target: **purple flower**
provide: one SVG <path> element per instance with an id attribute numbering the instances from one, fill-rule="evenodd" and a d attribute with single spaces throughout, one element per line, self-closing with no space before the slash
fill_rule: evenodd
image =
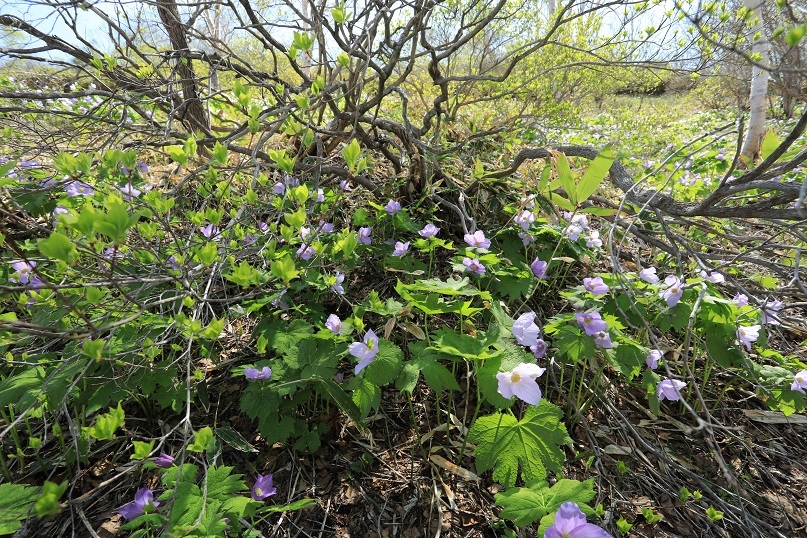
<path id="1" fill-rule="evenodd" d="M 603 320 L 599 312 L 594 311 L 590 312 L 580 312 L 576 314 L 576 319 L 580 328 L 582 328 L 588 335 L 593 336 L 598 333 L 607 330 L 608 328 L 607 322 Z"/>
<path id="2" fill-rule="evenodd" d="M 602 277 L 596 277 L 594 278 L 584 278 L 583 280 L 584 288 L 595 296 L 599 296 L 607 294 L 609 292 L 609 288 L 603 281 Z"/>
<path id="3" fill-rule="evenodd" d="M 258 229 L 263 233 L 267 233 L 269 230 L 269 225 L 265 222 L 261 221 L 258 225 Z"/>
<path id="4" fill-rule="evenodd" d="M 343 327 L 341 319 L 335 314 L 330 314 L 325 323 L 325 327 L 337 335 L 341 334 Z"/>
<path id="5" fill-rule="evenodd" d="M 16 279 L 13 275 L 8 279 L 12 282 L 18 282 L 21 284 L 29 284 L 29 278 L 33 277 L 33 269 L 36 265 L 36 263 L 32 261 L 30 262 L 20 261 L 11 264 L 11 268 L 16 272 Z"/>
<path id="6" fill-rule="evenodd" d="M 533 312 L 526 312 L 517 318 L 514 323 L 512 330 L 514 336 L 519 344 L 528 347 L 536 345 L 540 334 L 540 329 L 534 321 L 536 314 Z"/>
<path id="7" fill-rule="evenodd" d="M 646 365 L 652 370 L 655 370 L 658 366 L 659 360 L 663 358 L 663 351 L 656 349 L 652 349 L 648 354 L 645 361 Z"/>
<path id="8" fill-rule="evenodd" d="M 746 347 L 747 351 L 750 351 L 752 347 L 752 343 L 756 341 L 759 337 L 759 331 L 761 327 L 760 325 L 752 325 L 754 326 L 739 327 L 737 331 L 737 336 L 740 342 Z"/>
<path id="9" fill-rule="evenodd" d="M 37 161 L 35 160 L 23 160 L 19 163 L 19 167 L 24 170 L 28 170 L 31 169 L 36 168 L 39 166 Z"/>
<path id="10" fill-rule="evenodd" d="M 397 214 L 402 208 L 401 204 L 397 201 L 390 199 L 384 207 L 385 210 L 388 214 L 393 215 Z"/>
<path id="11" fill-rule="evenodd" d="M 535 215 L 531 211 L 523 210 L 517 214 L 514 218 L 514 222 L 520 226 L 525 233 L 530 227 L 530 226 L 536 219 Z"/>
<path id="12" fill-rule="evenodd" d="M 341 180 L 339 184 L 339 188 L 344 192 L 348 192 L 352 190 L 349 180 Z"/>
<path id="13" fill-rule="evenodd" d="M 149 167 L 147 163 L 141 161 L 137 161 L 137 167 L 141 175 L 146 175 L 149 171 Z"/>
<path id="14" fill-rule="evenodd" d="M 599 237 L 599 231 L 595 230 L 590 230 L 586 241 L 586 245 L 590 248 L 600 248 L 603 246 L 603 242 Z"/>
<path id="15" fill-rule="evenodd" d="M 317 190 L 317 195 L 315 201 L 316 202 L 318 203 L 325 202 L 325 198 L 323 189 L 319 188 Z"/>
<path id="16" fill-rule="evenodd" d="M 122 259 L 124 257 L 124 253 L 120 251 L 117 247 L 113 246 L 114 247 L 107 247 L 101 252 L 101 256 L 105 259 L 109 261 Z"/>
<path id="17" fill-rule="evenodd" d="M 657 270 L 655 267 L 651 267 L 641 270 L 638 274 L 639 278 L 644 281 L 651 284 L 657 283 L 659 281 L 659 277 L 657 275 Z"/>
<path id="18" fill-rule="evenodd" d="M 791 390 L 800 392 L 805 393 L 805 389 L 807 389 L 807 370 L 802 370 L 795 374 L 793 382 L 791 386 Z"/>
<path id="19" fill-rule="evenodd" d="M 574 214 L 564 210 L 563 215 L 564 219 L 568 222 L 583 229 L 588 229 L 589 225 L 587 218 L 584 214 Z"/>
<path id="20" fill-rule="evenodd" d="M 306 226 L 301 226 L 300 231 L 300 237 L 304 239 L 308 237 L 310 235 L 311 231 L 310 232 L 310 227 Z"/>
<path id="21" fill-rule="evenodd" d="M 285 194 L 286 187 L 284 183 L 282 182 L 278 182 L 274 184 L 273 189 L 273 193 L 279 196 L 281 196 Z"/>
<path id="22" fill-rule="evenodd" d="M 410 246 L 410 242 L 404 242 L 397 241 L 394 246 L 394 250 L 391 256 L 399 257 L 404 256 L 408 251 Z"/>
<path id="23" fill-rule="evenodd" d="M 475 274 L 480 275 L 485 274 L 486 270 L 484 266 L 479 260 L 465 257 L 462 262 L 466 269 L 467 270 Z"/>
<path id="24" fill-rule="evenodd" d="M 345 275 L 343 273 L 337 272 L 335 278 L 335 283 L 331 286 L 331 290 L 338 294 L 343 295 L 345 292 L 344 288 L 342 285 L 345 279 Z"/>
<path id="25" fill-rule="evenodd" d="M 317 227 L 317 232 L 320 233 L 332 233 L 334 230 L 334 224 L 323 221 L 320 221 Z"/>
<path id="26" fill-rule="evenodd" d="M 594 337 L 594 341 L 596 345 L 605 349 L 609 349 L 614 348 L 610 338 L 610 334 L 605 331 L 600 331 L 593 335 Z"/>
<path id="27" fill-rule="evenodd" d="M 708 274 L 705 270 L 701 270 L 699 276 L 710 282 L 715 283 L 720 283 L 725 282 L 725 277 L 720 273 L 716 271 L 709 273 Z"/>
<path id="28" fill-rule="evenodd" d="M 272 371 L 270 367 L 264 366 L 259 370 L 255 368 L 245 368 L 243 372 L 245 377 L 251 381 L 260 380 L 267 380 L 272 376 Z"/>
<path id="29" fill-rule="evenodd" d="M 160 505 L 160 502 L 154 500 L 152 491 L 147 488 L 140 488 L 135 494 L 134 501 L 123 506 L 118 510 L 121 516 L 128 520 L 132 520 L 142 515 L 147 507 L 156 507 Z"/>
<path id="30" fill-rule="evenodd" d="M 242 240 L 242 244 L 245 246 L 249 246 L 254 244 L 258 241 L 258 237 L 252 234 L 245 234 L 244 238 Z"/>
<path id="31" fill-rule="evenodd" d="M 579 235 L 583 232 L 583 228 L 575 224 L 571 224 L 565 229 L 564 234 L 572 241 L 577 241 Z"/>
<path id="32" fill-rule="evenodd" d="M 668 275 L 665 280 L 665 284 L 668 288 L 658 293 L 660 297 L 666 300 L 667 305 L 671 307 L 675 306 L 680 300 L 684 290 L 684 286 L 680 280 L 674 275 Z"/>
<path id="33" fill-rule="evenodd" d="M 441 229 L 433 224 L 429 223 L 422 229 L 418 232 L 421 237 L 426 238 L 434 237 Z"/>
<path id="34" fill-rule="evenodd" d="M 122 187 L 118 188 L 122 192 L 124 200 L 130 201 L 134 198 L 138 197 L 142 192 L 134 187 L 131 182 Z"/>
<path id="35" fill-rule="evenodd" d="M 379 347 L 378 345 L 379 339 L 372 330 L 368 330 L 362 342 L 355 342 L 350 344 L 348 349 L 350 354 L 359 359 L 359 363 L 355 367 L 354 372 L 356 375 L 373 361 L 377 354 Z"/>
<path id="36" fill-rule="evenodd" d="M 487 249 L 491 246 L 491 241 L 485 237 L 484 231 L 479 230 L 472 234 L 465 234 L 464 237 L 465 242 L 470 246 L 476 248 Z"/>
<path id="37" fill-rule="evenodd" d="M 555 516 L 553 525 L 549 526 L 545 532 L 544 538 L 612 538 L 610 534 L 596 525 L 586 522 L 586 517 L 580 510 L 578 505 L 573 502 L 565 502 L 559 508 Z"/>
<path id="38" fill-rule="evenodd" d="M 544 357 L 547 351 L 548 347 L 545 340 L 538 338 L 535 345 L 530 346 L 530 349 L 533 353 L 536 359 Z"/>
<path id="39" fill-rule="evenodd" d="M 166 261 L 166 263 L 171 269 L 179 271 L 181 268 L 175 256 L 171 255 Z"/>
<path id="40" fill-rule="evenodd" d="M 65 191 L 69 197 L 73 197 L 81 195 L 90 196 L 94 195 L 94 189 L 89 184 L 77 181 L 71 181 L 65 185 Z"/>
<path id="41" fill-rule="evenodd" d="M 773 301 L 764 305 L 761 311 L 760 322 L 764 324 L 780 325 L 780 319 L 779 312 L 783 306 L 782 302 L 778 300 Z"/>
<path id="42" fill-rule="evenodd" d="M 680 390 L 686 386 L 686 383 L 678 380 L 663 379 L 657 386 L 657 393 L 659 401 L 663 401 L 665 399 L 672 401 L 676 401 L 680 400 Z"/>
<path id="43" fill-rule="evenodd" d="M 214 239 L 220 233 L 220 229 L 212 224 L 205 225 L 207 226 L 200 227 L 200 231 L 205 238 L 209 239 Z"/>
<path id="44" fill-rule="evenodd" d="M 171 456 L 163 452 L 158 457 L 154 459 L 154 464 L 162 468 L 168 468 L 172 466 L 174 462 L 174 458 Z"/>
<path id="45" fill-rule="evenodd" d="M 525 247 L 534 241 L 534 239 L 529 233 L 519 232 L 518 237 L 522 239 L 522 242 Z"/>
<path id="46" fill-rule="evenodd" d="M 299 256 L 304 260 L 308 260 L 316 254 L 315 249 L 311 246 L 303 243 L 300 247 L 296 252 L 298 256 Z"/>
<path id="47" fill-rule="evenodd" d="M 509 372 L 505 372 L 497 373 L 498 387 L 497 392 L 505 398 L 511 398 L 515 396 L 528 403 L 534 405 L 538 405 L 542 397 L 542 393 L 538 385 L 537 380 L 546 370 L 534 364 L 522 363 Z"/>
<path id="48" fill-rule="evenodd" d="M 371 236 L 372 231 L 372 227 L 361 227 L 358 232 L 358 242 L 362 244 L 369 245 L 372 243 Z"/>
<path id="49" fill-rule="evenodd" d="M 56 206 L 53 211 L 52 215 L 55 220 L 54 219 L 54 223 L 55 225 L 58 221 L 58 215 L 63 214 L 65 214 L 69 215 L 71 211 L 67 208 L 63 206 Z"/>
<path id="50" fill-rule="evenodd" d="M 749 299 L 747 295 L 740 293 L 735 294 L 735 295 L 733 299 L 736 305 L 739 307 L 747 306 L 749 303 Z"/>
<path id="51" fill-rule="evenodd" d="M 546 274 L 548 266 L 548 263 L 537 258 L 531 263 L 530 267 L 534 276 L 540 279 L 546 278 Z"/>
<path id="52" fill-rule="evenodd" d="M 253 500 L 258 501 L 264 500 L 270 496 L 274 495 L 278 492 L 274 486 L 273 488 L 273 476 L 270 474 L 263 476 L 259 474 L 251 491 L 251 496 Z"/>

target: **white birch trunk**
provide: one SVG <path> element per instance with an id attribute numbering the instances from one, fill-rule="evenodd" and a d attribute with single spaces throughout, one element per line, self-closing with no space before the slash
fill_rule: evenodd
<path id="1" fill-rule="evenodd" d="M 749 99 L 750 114 L 747 133 L 741 151 L 741 156 L 746 157 L 751 163 L 759 151 L 765 132 L 766 109 L 767 105 L 766 101 L 769 75 L 768 70 L 753 66 L 752 70 L 751 87 Z M 753 44 L 751 50 L 752 54 L 758 54 L 758 63 L 766 67 L 770 66 L 769 51 L 769 44 L 764 29 L 762 4 L 764 0 L 744 0 L 745 7 L 753 12 L 756 23 L 752 31 L 760 36 Z"/>

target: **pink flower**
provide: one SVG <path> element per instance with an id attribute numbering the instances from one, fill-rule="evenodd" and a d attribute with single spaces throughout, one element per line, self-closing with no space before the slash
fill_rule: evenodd
<path id="1" fill-rule="evenodd" d="M 647 357 L 645 361 L 646 365 L 652 370 L 655 370 L 658 366 L 659 360 L 663 358 L 663 351 L 656 349 L 649 352 Z"/>
<path id="2" fill-rule="evenodd" d="M 549 526 L 545 532 L 544 538 L 612 538 L 610 534 L 596 525 L 586 522 L 586 517 L 580 510 L 578 505 L 573 502 L 566 502 L 561 505 L 556 514 L 553 525 Z"/>
<path id="3" fill-rule="evenodd" d="M 401 204 L 397 201 L 390 199 L 384 207 L 385 211 L 392 216 L 398 213 L 402 208 Z"/>
<path id="4" fill-rule="evenodd" d="M 584 278 L 583 280 L 584 288 L 595 296 L 599 296 L 607 294 L 609 292 L 609 288 L 603 281 L 602 277 L 596 277 L 594 278 Z"/>
<path id="5" fill-rule="evenodd" d="M 428 224 L 422 229 L 418 232 L 420 236 L 424 238 L 428 238 L 436 236 L 440 229 L 433 224 Z"/>
<path id="6" fill-rule="evenodd" d="M 523 346 L 529 347 L 537 345 L 538 339 L 540 335 L 540 329 L 534 321 L 536 314 L 533 312 L 527 312 L 518 317 L 513 325 L 512 332 L 518 343 Z"/>
<path id="7" fill-rule="evenodd" d="M 533 273 L 536 278 L 542 279 L 546 278 L 546 274 L 548 266 L 548 263 L 537 258 L 531 263 L 530 267 Z"/>
<path id="8" fill-rule="evenodd" d="M 795 374 L 793 382 L 791 386 L 791 390 L 800 392 L 805 393 L 805 389 L 807 389 L 807 370 L 802 370 Z"/>
<path id="9" fill-rule="evenodd" d="M 369 245 L 372 243 L 371 236 L 372 231 L 372 227 L 361 227 L 358 232 L 358 242 L 362 244 Z"/>
<path id="10" fill-rule="evenodd" d="M 759 337 L 759 330 L 761 329 L 761 325 L 752 325 L 754 326 L 739 327 L 737 331 L 737 336 L 740 342 L 746 347 L 747 351 L 750 351 L 752 347 L 752 343 L 756 341 Z"/>
<path id="11" fill-rule="evenodd" d="M 675 306 L 680 300 L 684 290 L 684 285 L 676 276 L 670 275 L 665 278 L 665 283 L 668 287 L 664 291 L 659 292 L 659 296 L 664 299 L 669 307 Z"/>
<path id="12" fill-rule="evenodd" d="M 600 332 L 608 330 L 607 322 L 604 321 L 599 313 L 595 311 L 586 313 L 582 312 L 576 313 L 576 319 L 580 328 L 582 328 L 589 336 L 593 336 Z"/>
<path id="13" fill-rule="evenodd" d="M 531 211 L 523 210 L 517 214 L 514 218 L 515 223 L 519 225 L 525 232 L 530 228 L 530 226 L 536 219 L 535 215 Z"/>
<path id="14" fill-rule="evenodd" d="M 400 257 L 405 255 L 408 251 L 410 246 L 410 242 L 403 242 L 397 241 L 394 246 L 394 250 L 391 256 Z"/>
<path id="15" fill-rule="evenodd" d="M 651 267 L 641 270 L 638 274 L 639 278 L 644 281 L 651 284 L 657 283 L 659 281 L 659 277 L 657 275 L 657 270 L 655 267 Z"/>
<path id="16" fill-rule="evenodd" d="M 472 234 L 465 234 L 464 239 L 466 243 L 470 246 L 476 248 L 487 249 L 491 246 L 491 241 L 485 237 L 484 231 L 479 230 Z"/>
<path id="17" fill-rule="evenodd" d="M 378 344 L 379 340 L 375 333 L 371 329 L 366 333 L 362 342 L 354 342 L 349 345 L 348 350 L 351 355 L 359 359 L 359 363 L 355 366 L 354 373 L 357 375 L 362 370 L 372 363 L 378 352 L 379 348 Z"/>
<path id="18" fill-rule="evenodd" d="M 665 399 L 672 401 L 676 401 L 680 400 L 680 390 L 686 386 L 686 383 L 678 380 L 663 379 L 657 386 L 657 393 L 659 401 L 663 401 Z"/>
<path id="19" fill-rule="evenodd" d="M 483 264 L 476 259 L 465 257 L 462 262 L 466 269 L 467 270 L 475 274 L 480 275 L 485 274 L 486 270 Z"/>
<path id="20" fill-rule="evenodd" d="M 253 368 L 245 368 L 243 372 L 245 377 L 251 381 L 260 380 L 267 380 L 272 376 L 272 372 L 271 367 L 265 366 L 260 370 Z"/>
<path id="21" fill-rule="evenodd" d="M 532 405 L 538 405 L 542 397 L 542 393 L 538 385 L 537 380 L 546 370 L 534 364 L 522 363 L 509 372 L 503 372 L 496 375 L 498 382 L 498 393 L 508 399 L 514 396 Z"/>
<path id="22" fill-rule="evenodd" d="M 341 334 L 343 327 L 341 319 L 335 314 L 330 314 L 326 321 L 325 326 L 327 328 L 335 334 L 337 335 Z"/>

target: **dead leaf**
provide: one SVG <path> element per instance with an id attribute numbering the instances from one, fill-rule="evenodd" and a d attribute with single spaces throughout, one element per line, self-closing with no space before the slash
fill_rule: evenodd
<path id="1" fill-rule="evenodd" d="M 438 455 L 433 454 L 430 455 L 430 459 L 434 464 L 468 481 L 479 481 L 479 477 L 470 471 L 457 465 Z"/>

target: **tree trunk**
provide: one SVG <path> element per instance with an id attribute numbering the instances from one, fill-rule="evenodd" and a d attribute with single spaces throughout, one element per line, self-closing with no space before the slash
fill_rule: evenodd
<path id="1" fill-rule="evenodd" d="M 765 133 L 766 103 L 769 74 L 768 69 L 762 69 L 756 65 L 752 67 L 751 88 L 749 99 L 750 114 L 747 133 L 741 151 L 741 156 L 751 162 L 758 153 Z M 769 43 L 765 35 L 763 20 L 762 0 L 744 0 L 744 6 L 753 12 L 756 23 L 752 31 L 760 36 L 753 44 L 751 50 L 752 54 L 757 55 L 757 63 L 766 67 L 770 66 L 769 51 Z"/>
<path id="2" fill-rule="evenodd" d="M 205 109 L 199 95 L 196 76 L 190 59 L 181 57 L 177 59 L 183 94 L 183 101 L 177 110 L 179 118 L 191 131 L 198 130 L 209 133 L 209 125 Z M 181 21 L 175 0 L 157 0 L 158 14 L 168 34 L 173 50 L 180 52 L 190 51 L 184 26 Z"/>

